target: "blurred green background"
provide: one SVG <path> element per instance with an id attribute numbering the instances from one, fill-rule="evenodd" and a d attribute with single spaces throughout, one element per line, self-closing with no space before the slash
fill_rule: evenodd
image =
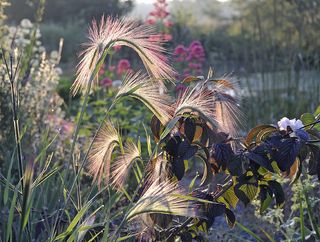
<path id="1" fill-rule="evenodd" d="M 248 121 L 248 125 L 252 126 L 260 122 L 271 122 L 277 120 L 281 115 L 296 116 L 305 111 L 311 111 L 315 109 L 320 100 L 319 72 L 320 62 L 320 41 L 318 40 L 320 32 L 320 0 L 286 0 L 282 1 L 272 0 L 253 0 L 249 1 L 233 0 L 203 0 L 199 1 L 185 0 L 168 1 L 169 18 L 174 23 L 170 30 L 173 39 L 167 43 L 167 47 L 171 53 L 178 44 L 188 45 L 192 40 L 199 40 L 205 48 L 206 59 L 203 69 L 205 73 L 209 67 L 213 67 L 217 76 L 228 75 L 241 82 L 243 98 Z M 42 36 L 41 41 L 48 51 L 56 49 L 60 38 L 64 38 L 64 45 L 62 53 L 61 66 L 68 82 L 72 82 L 78 53 L 81 48 L 81 43 L 85 41 L 86 29 L 91 20 L 106 15 L 119 16 L 128 15 L 133 18 L 138 18 L 141 22 L 145 22 L 149 13 L 153 8 L 151 0 L 126 1 L 114 0 L 59 0 L 33 1 L 12 0 L 5 10 L 8 24 L 17 24 L 22 19 L 27 18 L 34 22 L 39 22 Z M 45 2 L 43 15 L 39 20 L 36 10 L 41 2 Z M 121 53 L 124 57 L 133 58 L 125 49 Z"/>

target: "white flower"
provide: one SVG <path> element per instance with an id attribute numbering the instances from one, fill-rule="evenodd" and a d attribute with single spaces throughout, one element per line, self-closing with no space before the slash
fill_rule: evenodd
<path id="1" fill-rule="evenodd" d="M 29 19 L 22 19 L 20 25 L 25 28 L 32 28 L 33 26 L 33 25 Z"/>
<path id="2" fill-rule="evenodd" d="M 63 73 L 62 69 L 58 67 L 55 68 L 55 69 L 58 75 L 62 75 Z"/>
<path id="3" fill-rule="evenodd" d="M 112 82 L 112 86 L 116 88 L 118 88 L 122 85 L 122 81 L 120 80 L 115 80 Z"/>
<path id="4" fill-rule="evenodd" d="M 286 131 L 288 126 L 293 130 L 291 131 L 295 131 L 302 128 L 303 126 L 303 124 L 301 120 L 297 119 L 294 119 L 296 118 L 290 120 L 286 117 L 283 117 L 279 122 L 278 120 L 278 125 L 280 130 L 284 130 Z"/>
<path id="5" fill-rule="evenodd" d="M 58 59 L 59 57 L 59 55 L 58 51 L 53 51 L 50 53 L 50 57 L 53 59 Z"/>

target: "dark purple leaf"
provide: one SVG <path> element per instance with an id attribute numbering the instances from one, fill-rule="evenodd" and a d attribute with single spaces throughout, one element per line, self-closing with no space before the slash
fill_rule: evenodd
<path id="1" fill-rule="evenodd" d="M 271 152 L 271 158 L 276 161 L 278 166 L 282 172 L 288 171 L 293 164 L 300 151 L 301 146 L 302 147 L 301 143 L 298 139 L 290 137 L 286 138 L 282 138 L 282 136 L 275 136 L 268 138 L 266 142 L 270 146 Z"/>
<path id="2" fill-rule="evenodd" d="M 182 141 L 180 136 L 178 135 L 174 135 L 176 136 L 170 137 L 170 138 L 167 142 L 164 148 L 164 149 L 170 156 L 177 157 L 178 155 L 179 146 Z"/>
<path id="3" fill-rule="evenodd" d="M 259 165 L 263 167 L 272 172 L 274 172 L 274 170 L 271 164 L 272 161 L 269 159 L 268 155 L 270 152 L 267 145 L 260 145 L 245 153 L 245 156 L 249 159 L 253 161 Z"/>
<path id="4" fill-rule="evenodd" d="M 184 124 L 184 130 L 186 138 L 188 139 L 190 143 L 193 141 L 195 134 L 196 130 L 196 126 L 195 119 L 191 118 L 186 118 Z"/>
<path id="5" fill-rule="evenodd" d="M 295 131 L 295 133 L 299 138 L 301 141 L 305 142 L 309 139 L 309 135 L 305 130 L 299 129 Z"/>
<path id="6" fill-rule="evenodd" d="M 234 156 L 234 153 L 232 149 L 230 144 L 222 143 L 218 144 L 214 144 L 212 147 L 212 156 L 220 167 L 221 165 L 224 171 L 230 161 Z"/>
<path id="7" fill-rule="evenodd" d="M 172 170 L 173 174 L 177 177 L 178 180 L 181 180 L 183 177 L 185 173 L 185 168 L 183 160 L 179 158 L 173 157 L 171 161 L 172 166 Z"/>

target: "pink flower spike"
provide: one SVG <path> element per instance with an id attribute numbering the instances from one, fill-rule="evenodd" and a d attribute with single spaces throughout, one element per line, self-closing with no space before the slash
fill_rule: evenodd
<path id="1" fill-rule="evenodd" d="M 179 93 L 181 93 L 186 92 L 184 91 L 188 88 L 184 85 L 182 84 L 177 84 L 175 88 L 175 91 Z"/>
<path id="2" fill-rule="evenodd" d="M 156 20 L 154 18 L 150 18 L 145 22 L 150 25 L 154 25 L 156 22 Z"/>
<path id="3" fill-rule="evenodd" d="M 112 85 L 112 80 L 109 78 L 107 77 L 105 78 L 100 81 L 100 85 L 104 87 L 111 87 Z"/>
<path id="4" fill-rule="evenodd" d="M 115 65 L 110 65 L 112 66 L 109 66 L 108 70 L 112 72 L 114 72 L 116 68 Z"/>
<path id="5" fill-rule="evenodd" d="M 179 62 L 183 62 L 184 60 L 185 59 L 181 56 L 174 59 L 176 60 L 174 61 Z"/>
<path id="6" fill-rule="evenodd" d="M 153 34 L 155 35 L 150 35 L 149 40 L 153 41 L 154 42 L 162 42 L 162 35 L 160 34 Z"/>
<path id="7" fill-rule="evenodd" d="M 129 70 L 131 69 L 131 67 L 130 62 L 126 59 L 121 59 L 118 63 L 117 70 L 117 74 L 120 75 L 124 74 L 125 73 Z"/>
<path id="8" fill-rule="evenodd" d="M 198 63 L 189 63 L 188 66 L 190 69 L 194 69 L 198 70 L 202 68 L 201 67 L 202 65 Z"/>
<path id="9" fill-rule="evenodd" d="M 165 10 L 161 10 L 163 11 L 159 11 L 159 15 L 158 15 L 161 19 L 165 19 L 168 15 L 169 17 L 169 12 Z"/>
<path id="10" fill-rule="evenodd" d="M 105 72 L 105 65 L 103 65 L 100 69 L 98 75 L 100 76 L 104 74 Z"/>
<path id="11" fill-rule="evenodd" d="M 174 53 L 174 55 L 177 55 L 175 56 L 180 55 L 186 55 L 187 51 L 185 47 L 186 46 L 180 45 L 179 45 L 175 48 Z"/>
<path id="12" fill-rule="evenodd" d="M 158 13 L 159 12 L 153 11 L 152 11 L 148 14 L 151 16 L 155 16 L 155 17 L 159 16 Z"/>
<path id="13" fill-rule="evenodd" d="M 172 35 L 170 34 L 164 34 L 163 36 L 163 40 L 166 41 L 171 41 L 172 39 Z"/>
<path id="14" fill-rule="evenodd" d="M 171 21 L 165 21 L 164 24 L 165 27 L 170 28 L 175 24 Z"/>
<path id="15" fill-rule="evenodd" d="M 201 42 L 196 40 L 197 41 L 192 41 L 189 46 L 189 50 L 193 49 L 195 46 L 202 46 Z"/>

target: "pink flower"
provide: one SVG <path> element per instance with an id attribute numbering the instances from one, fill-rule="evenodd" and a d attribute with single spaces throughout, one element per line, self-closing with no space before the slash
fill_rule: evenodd
<path id="1" fill-rule="evenodd" d="M 150 35 L 149 38 L 151 41 L 156 42 L 161 42 L 162 40 L 162 35 L 160 34 L 156 34 L 154 35 Z"/>
<path id="2" fill-rule="evenodd" d="M 61 133 L 67 135 L 67 136 L 71 136 L 73 132 L 74 128 L 74 123 L 64 120 L 62 120 L 61 123 Z"/>
<path id="3" fill-rule="evenodd" d="M 148 23 L 146 24 L 153 25 L 156 23 L 156 20 L 152 18 L 149 18 L 146 22 Z"/>
<path id="4" fill-rule="evenodd" d="M 183 93 L 187 88 L 185 85 L 181 84 L 177 84 L 175 88 L 175 91 L 178 93 Z"/>
<path id="5" fill-rule="evenodd" d="M 174 55 L 178 56 L 179 55 L 185 55 L 187 54 L 187 50 L 186 50 L 185 46 L 180 44 L 180 45 L 177 46 L 174 51 Z"/>
<path id="6" fill-rule="evenodd" d="M 169 12 L 165 10 L 162 10 L 158 12 L 158 16 L 162 19 L 165 19 L 168 15 L 169 17 Z"/>
<path id="7" fill-rule="evenodd" d="M 166 0 L 157 0 L 158 3 L 166 3 Z"/>
<path id="8" fill-rule="evenodd" d="M 199 63 L 189 63 L 188 66 L 190 69 L 194 69 L 197 70 L 201 69 L 202 65 Z"/>
<path id="9" fill-rule="evenodd" d="M 109 78 L 107 77 L 105 78 L 100 81 L 100 85 L 104 87 L 111 87 L 112 85 L 112 80 Z"/>
<path id="10" fill-rule="evenodd" d="M 102 65 L 98 73 L 99 76 L 103 75 L 105 72 L 105 65 Z"/>
<path id="11" fill-rule="evenodd" d="M 110 65 L 112 66 L 108 66 L 110 67 L 108 68 L 110 72 L 112 72 L 116 69 L 115 65 Z"/>
<path id="12" fill-rule="evenodd" d="M 176 60 L 174 61 L 179 62 L 183 62 L 185 59 L 181 56 L 174 59 Z"/>
<path id="13" fill-rule="evenodd" d="M 204 61 L 205 55 L 204 49 L 200 42 L 196 41 L 195 41 L 191 43 L 189 47 L 189 54 L 187 58 L 188 61 L 195 60 L 202 62 Z"/>
<path id="14" fill-rule="evenodd" d="M 131 68 L 130 62 L 126 59 L 121 59 L 118 63 L 117 70 L 117 74 L 120 75 L 121 75 L 130 70 Z"/>
<path id="15" fill-rule="evenodd" d="M 165 21 L 164 24 L 164 26 L 170 28 L 174 25 L 172 21 Z"/>
<path id="16" fill-rule="evenodd" d="M 117 45 L 113 46 L 113 47 L 115 51 L 119 51 L 121 49 L 121 45 Z"/>
<path id="17" fill-rule="evenodd" d="M 163 40 L 166 41 L 171 41 L 172 39 L 172 35 L 170 34 L 164 34 L 163 36 Z"/>
<path id="18" fill-rule="evenodd" d="M 187 76 L 191 75 L 190 74 L 190 70 L 187 68 L 183 70 L 183 74 Z"/>
<path id="19" fill-rule="evenodd" d="M 189 48 L 190 50 L 196 46 L 202 46 L 201 42 L 199 41 L 192 41 L 189 46 Z"/>
<path id="20" fill-rule="evenodd" d="M 159 13 L 157 12 L 159 11 L 152 11 L 148 14 L 151 16 L 153 16 L 157 17 Z"/>

